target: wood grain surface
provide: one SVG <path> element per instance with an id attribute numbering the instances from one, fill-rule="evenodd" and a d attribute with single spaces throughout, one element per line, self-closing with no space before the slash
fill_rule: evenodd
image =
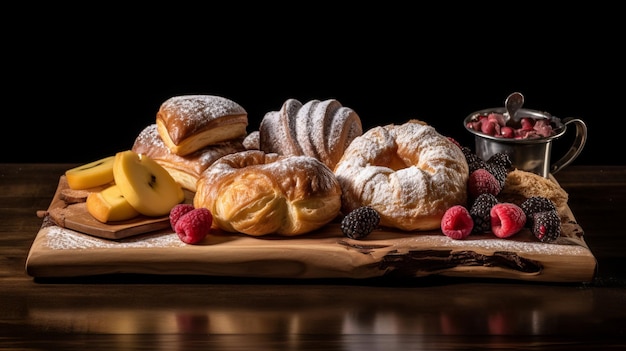
<path id="1" fill-rule="evenodd" d="M 60 219 L 45 218 L 28 255 L 26 267 L 28 274 L 34 277 L 69 277 L 121 273 L 200 275 L 244 277 L 289 278 L 369 278 L 389 275 L 411 277 L 437 275 L 559 282 L 587 282 L 593 279 L 596 266 L 596 259 L 585 243 L 583 232 L 569 209 L 562 226 L 562 236 L 554 243 L 540 243 L 527 228 L 507 239 L 500 239 L 489 233 L 471 236 L 463 240 L 450 239 L 439 231 L 409 232 L 380 228 L 362 240 L 349 239 L 343 235 L 336 221 L 314 232 L 296 237 L 265 236 L 259 237 L 215 231 L 198 245 L 185 245 L 170 228 L 167 218 L 140 218 L 113 226 L 102 224 L 92 219 L 80 204 L 72 205 L 76 210 L 68 211 L 59 193 L 68 186 L 62 176 L 48 213 L 64 211 L 64 224 L 58 226 Z"/>

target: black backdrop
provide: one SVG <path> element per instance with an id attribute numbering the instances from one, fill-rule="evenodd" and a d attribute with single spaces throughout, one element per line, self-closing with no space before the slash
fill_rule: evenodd
<path id="1" fill-rule="evenodd" d="M 14 35 L 16 28 L 6 31 L 4 77 L 5 92 L 1 162 L 88 162 L 131 147 L 136 135 L 154 120 L 160 104 L 171 96 L 186 94 L 209 94 L 227 97 L 241 104 L 249 114 L 249 131 L 255 130 L 266 112 L 278 110 L 286 99 L 308 100 L 333 98 L 358 112 L 365 128 L 388 123 L 400 123 L 412 118 L 419 118 L 470 147 L 474 138 L 465 131 L 461 120 L 471 112 L 484 108 L 502 106 L 508 93 L 520 90 L 527 99 L 524 107 L 547 111 L 558 117 L 579 117 L 586 122 L 590 133 L 585 148 L 574 164 L 625 164 L 621 144 L 626 126 L 624 115 L 623 26 L 614 8 L 580 9 L 573 13 L 547 13 L 541 8 L 519 14 L 509 25 L 498 16 L 471 15 L 464 9 L 436 12 L 395 6 L 345 9 L 321 5 L 283 14 L 284 8 L 257 8 L 247 12 L 249 19 L 240 17 L 240 8 L 217 9 L 165 8 L 155 14 L 144 9 L 112 8 L 49 15 L 46 9 L 17 11 L 14 15 L 21 18 L 19 31 L 29 27 L 31 34 Z M 555 143 L 555 158 L 569 146 L 567 136 Z M 183 19 L 182 23 L 169 21 L 174 18 Z"/>

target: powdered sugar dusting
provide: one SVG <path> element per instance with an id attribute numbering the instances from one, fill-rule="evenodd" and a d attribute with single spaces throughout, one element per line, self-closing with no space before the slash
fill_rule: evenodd
<path id="1" fill-rule="evenodd" d="M 161 120 L 166 126 L 169 134 L 173 142 L 177 143 L 189 136 L 210 126 L 212 122 L 230 116 L 235 116 L 239 115 L 244 116 L 247 124 L 247 113 L 242 106 L 231 100 L 223 97 L 210 95 L 183 95 L 181 96 L 174 96 L 163 102 L 157 114 L 157 120 Z"/>
<path id="2" fill-rule="evenodd" d="M 402 125 L 390 125 L 373 128 L 353 140 L 346 150 L 334 171 L 343 190 L 342 203 L 346 213 L 366 204 L 374 207 L 381 215 L 381 224 L 405 230 L 421 230 L 438 228 L 438 224 L 434 217 L 441 217 L 447 208 L 459 204 L 465 204 L 467 198 L 466 187 L 468 168 L 465 158 L 460 149 L 452 144 L 448 139 L 437 132 L 433 127 L 415 122 L 408 122 Z M 419 223 L 422 218 L 428 218 L 430 223 Z"/>
<path id="3" fill-rule="evenodd" d="M 246 112 L 239 104 L 229 99 L 218 96 L 206 95 L 187 95 L 183 96 L 176 96 L 169 99 L 162 104 L 162 109 L 171 109 L 180 111 L 180 115 L 183 115 L 189 118 L 187 122 L 191 124 L 194 118 L 211 119 L 227 115 L 240 114 L 245 114 Z"/>
<path id="4" fill-rule="evenodd" d="M 171 231 L 161 231 L 153 233 L 135 236 L 118 240 L 110 240 L 96 237 L 81 233 L 68 229 L 56 226 L 51 226 L 43 229 L 45 232 L 45 246 L 54 250 L 69 250 L 92 249 L 119 249 L 130 248 L 181 247 L 187 245 L 178 238 L 177 234 Z"/>
<path id="5" fill-rule="evenodd" d="M 443 235 L 416 235 L 406 241 L 426 242 L 430 246 L 440 249 L 445 248 L 468 250 L 502 252 L 514 252 L 520 254 L 555 255 L 565 255 L 569 256 L 574 255 L 589 255 L 589 249 L 566 238 L 561 238 L 555 243 L 543 243 L 533 239 L 531 234 L 517 233 L 515 239 L 502 239 L 494 237 L 492 234 L 476 235 L 474 234 L 462 240 L 456 240 Z M 407 242 L 402 244 L 410 246 Z"/>
<path id="6" fill-rule="evenodd" d="M 336 99 L 321 100 L 310 100 L 304 104 L 294 99 L 288 99 L 281 108 L 280 112 L 270 112 L 266 114 L 259 129 L 261 142 L 259 147 L 266 152 L 272 152 L 288 156 L 308 156 L 316 158 L 325 164 L 332 170 L 341 157 L 344 151 L 354 138 L 362 134 L 361 120 L 354 110 L 343 106 Z"/>

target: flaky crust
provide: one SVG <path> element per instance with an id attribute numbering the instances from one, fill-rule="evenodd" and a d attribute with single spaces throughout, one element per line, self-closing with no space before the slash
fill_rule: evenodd
<path id="1" fill-rule="evenodd" d="M 317 159 L 306 156 L 280 156 L 276 154 L 267 154 L 259 150 L 248 150 L 222 157 L 208 168 L 198 181 L 193 203 L 196 208 L 203 207 L 208 208 L 213 215 L 213 226 L 229 232 L 238 232 L 256 236 L 271 234 L 290 236 L 300 235 L 320 228 L 334 219 L 339 213 L 341 202 L 341 189 L 332 171 Z"/>
<path id="2" fill-rule="evenodd" d="M 440 229 L 440 221 L 445 211 L 455 205 L 465 205 L 467 198 L 468 165 L 460 148 L 433 128 L 419 121 L 412 120 L 400 125 L 390 125 L 374 127 L 355 139 L 347 149 L 334 170 L 342 189 L 342 212 L 346 214 L 361 206 L 370 206 L 377 210 L 381 216 L 380 225 L 410 231 Z"/>
<path id="3" fill-rule="evenodd" d="M 268 112 L 261 121 L 259 129 L 259 149 L 269 153 L 277 153 L 281 155 L 304 155 L 317 158 L 332 170 L 343 154 L 345 150 L 354 138 L 362 134 L 362 126 L 360 118 L 354 110 L 343 106 L 335 99 L 309 101 L 303 105 L 300 101 L 293 99 L 287 99 L 279 111 Z"/>
<path id="4" fill-rule="evenodd" d="M 183 156 L 189 154 L 207 146 L 246 136 L 246 128 L 248 124 L 248 118 L 246 110 L 235 102 L 224 97 L 209 95 L 184 95 L 173 97 L 162 103 L 156 116 L 157 129 L 165 145 L 175 154 Z"/>
<path id="5" fill-rule="evenodd" d="M 154 160 L 166 169 L 179 184 L 184 188 L 193 192 L 196 192 L 196 183 L 201 174 L 205 170 L 214 162 L 222 156 L 244 150 L 242 138 L 223 142 L 213 145 L 207 146 L 188 155 L 182 156 L 174 154 L 163 142 L 157 130 L 156 124 L 151 124 L 144 128 L 137 137 L 131 149 L 138 153 L 146 155 Z"/>

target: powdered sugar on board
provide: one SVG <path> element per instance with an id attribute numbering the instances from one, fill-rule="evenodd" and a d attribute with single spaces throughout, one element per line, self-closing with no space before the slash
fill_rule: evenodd
<path id="1" fill-rule="evenodd" d="M 139 235 L 119 240 L 109 240 L 81 233 L 68 229 L 56 226 L 51 226 L 42 229 L 42 234 L 45 239 L 44 245 L 49 248 L 55 250 L 105 249 L 145 248 L 164 247 L 179 247 L 187 245 L 178 238 L 177 234 L 171 231 L 162 231 L 141 235 Z"/>

